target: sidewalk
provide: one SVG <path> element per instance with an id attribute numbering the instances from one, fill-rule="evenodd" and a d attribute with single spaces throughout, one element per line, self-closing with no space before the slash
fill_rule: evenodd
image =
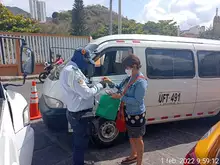
<path id="1" fill-rule="evenodd" d="M 0 76 L 0 81 L 4 82 L 5 81 L 14 81 L 23 80 L 23 76 Z M 25 78 L 28 79 L 30 80 L 31 79 L 38 79 L 38 76 L 40 75 L 29 75 Z"/>

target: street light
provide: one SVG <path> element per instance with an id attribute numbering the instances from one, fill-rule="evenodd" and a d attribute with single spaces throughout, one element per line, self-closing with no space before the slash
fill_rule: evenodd
<path id="1" fill-rule="evenodd" d="M 112 35 L 112 0 L 110 0 L 110 21 L 109 30 L 109 34 Z"/>
<path id="2" fill-rule="evenodd" d="M 121 10 L 121 0 L 118 0 L 118 34 L 121 34 L 122 32 L 122 23 Z"/>
<path id="3" fill-rule="evenodd" d="M 179 38 L 180 34 L 180 26 L 178 24 L 177 29 L 177 35 Z"/>
<path id="4" fill-rule="evenodd" d="M 121 34 L 122 32 L 122 24 L 121 9 L 121 0 L 118 0 L 118 34 Z M 114 0 L 110 0 L 110 16 L 109 31 L 110 36 L 112 33 L 112 1 Z"/>

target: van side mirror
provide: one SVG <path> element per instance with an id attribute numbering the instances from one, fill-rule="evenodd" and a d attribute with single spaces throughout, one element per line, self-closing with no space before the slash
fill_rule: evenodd
<path id="1" fill-rule="evenodd" d="M 29 48 L 25 46 L 27 45 L 23 45 L 22 44 L 20 53 L 21 61 L 20 59 L 21 67 L 21 72 L 25 75 L 29 75 L 33 73 L 34 71 L 34 67 L 35 61 L 34 54 L 32 50 Z"/>

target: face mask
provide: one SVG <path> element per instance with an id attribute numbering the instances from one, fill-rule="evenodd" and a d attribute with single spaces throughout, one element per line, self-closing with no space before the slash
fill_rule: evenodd
<path id="1" fill-rule="evenodd" d="M 131 76 L 132 74 L 132 69 L 126 69 L 125 72 L 128 76 Z"/>

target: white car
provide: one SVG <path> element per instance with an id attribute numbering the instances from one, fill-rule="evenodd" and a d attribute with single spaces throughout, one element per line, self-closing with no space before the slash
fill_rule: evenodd
<path id="1" fill-rule="evenodd" d="M 29 108 L 28 104 L 24 97 L 20 94 L 13 91 L 7 89 L 7 86 L 22 86 L 23 84 L 19 85 L 9 84 L 2 84 L 0 81 L 0 165 L 31 165 L 32 161 L 34 146 L 34 130 L 30 125 L 30 121 Z M 30 60 L 23 61 L 25 55 L 23 51 L 22 51 L 21 58 L 21 72 L 24 73 L 24 78 L 29 74 L 33 73 L 34 57 L 32 50 L 29 52 Z M 24 40 L 20 38 L 2 37 L 1 35 L 0 38 L 5 38 L 22 40 L 24 43 Z M 21 49 L 23 50 L 25 44 L 22 44 Z M 23 64 L 28 64 L 26 65 L 22 65 L 22 60 Z"/>

